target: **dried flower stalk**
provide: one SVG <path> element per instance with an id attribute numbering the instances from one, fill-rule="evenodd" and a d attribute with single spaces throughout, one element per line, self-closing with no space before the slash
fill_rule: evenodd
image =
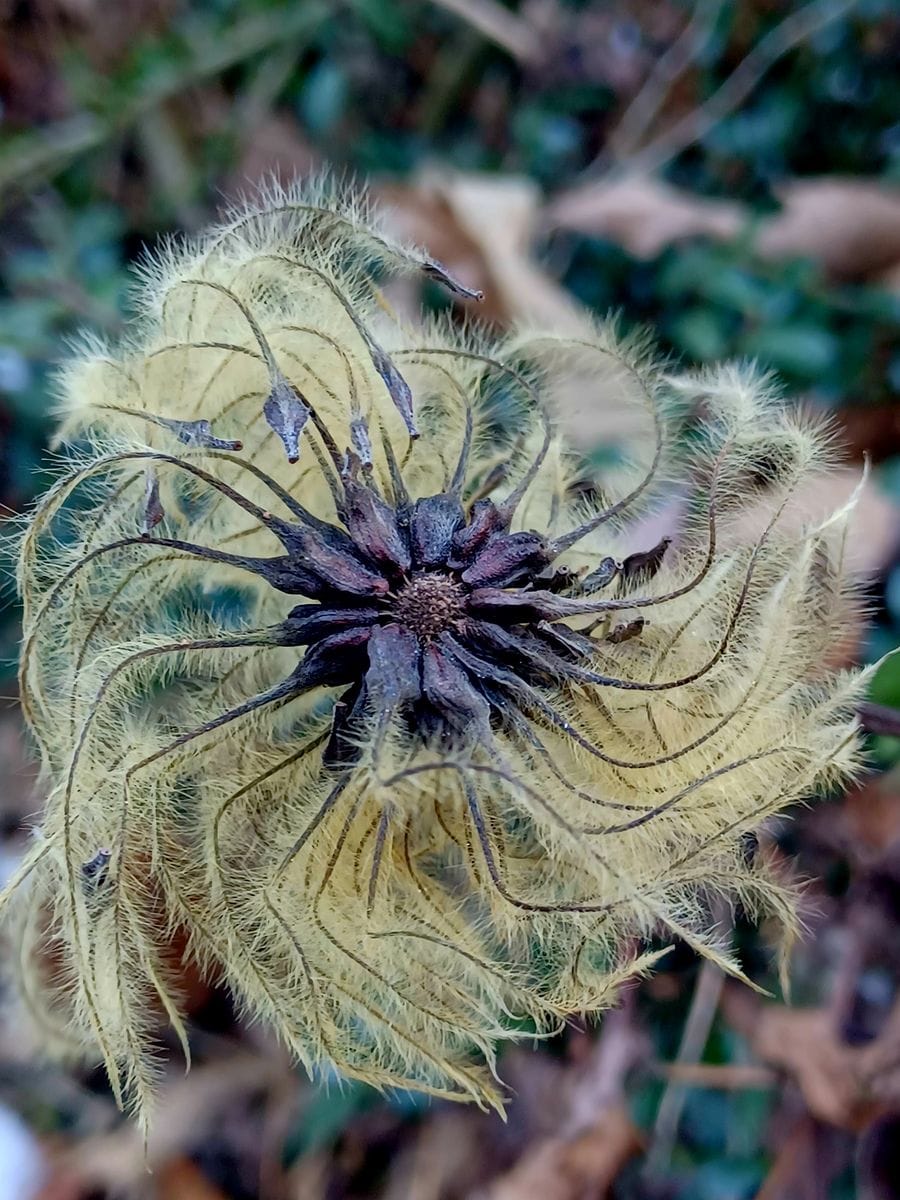
<path id="1" fill-rule="evenodd" d="M 603 325 L 581 340 L 525 329 L 496 344 L 442 324 L 409 331 L 388 316 L 372 281 L 375 271 L 421 271 L 465 295 L 437 262 L 386 237 L 365 207 L 323 185 L 269 194 L 190 245 L 169 247 L 143 270 L 141 320 L 130 343 L 115 351 L 90 343 L 62 378 L 62 431 L 73 461 L 30 518 L 19 549 L 25 615 L 21 699 L 42 756 L 47 808 L 33 847 L 7 892 L 21 926 L 21 990 L 48 1040 L 102 1056 L 119 1097 L 146 1119 L 154 1091 L 153 1042 L 161 1011 L 184 1036 L 172 933 L 187 934 L 188 955 L 231 986 L 250 1016 L 265 1020 L 309 1071 L 329 1064 L 358 1079 L 502 1106 L 493 1068 L 495 1042 L 609 1005 L 622 978 L 649 967 L 655 955 L 623 959 L 628 940 L 667 930 L 737 972 L 708 929 L 709 896 L 722 893 L 793 928 L 791 897 L 763 861 L 747 861 L 744 838 L 766 815 L 855 770 L 857 675 L 825 672 L 820 663 L 854 610 L 842 563 L 847 509 L 799 535 L 781 534 L 779 520 L 795 488 L 828 457 L 823 432 L 779 403 L 767 381 L 733 366 L 695 376 L 666 376 L 640 344 Z M 648 435 L 616 477 L 590 487 L 545 404 L 546 388 L 567 365 L 590 373 L 599 403 L 642 407 Z M 674 475 L 697 502 L 680 542 L 622 556 L 623 532 Z M 729 515 L 755 491 L 770 497 L 772 520 L 752 547 L 729 536 Z M 688 456 L 672 450 L 680 415 L 699 404 L 706 415 Z"/>

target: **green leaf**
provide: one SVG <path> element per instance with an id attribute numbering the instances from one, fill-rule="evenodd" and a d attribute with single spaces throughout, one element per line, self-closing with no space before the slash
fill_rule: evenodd
<path id="1" fill-rule="evenodd" d="M 809 324 L 794 323 L 780 326 L 772 325 L 751 332 L 742 339 L 740 346 L 741 353 L 759 360 L 762 364 L 804 379 L 816 380 L 835 368 L 840 354 L 840 344 L 838 338 L 826 328 Z"/>

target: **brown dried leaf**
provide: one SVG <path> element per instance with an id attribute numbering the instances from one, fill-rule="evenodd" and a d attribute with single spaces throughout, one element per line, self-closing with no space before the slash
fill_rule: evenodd
<path id="1" fill-rule="evenodd" d="M 848 793 L 840 807 L 839 816 L 847 841 L 858 858 L 871 861 L 874 855 L 882 854 L 900 839 L 900 769 L 896 768 L 888 773 L 867 778 Z"/>
<path id="2" fill-rule="evenodd" d="M 766 259 L 809 257 L 821 262 L 826 272 L 835 278 L 850 279 L 885 273 L 889 286 L 896 285 L 896 264 L 900 263 L 900 189 L 876 182 L 826 177 L 787 183 L 777 191 L 783 210 L 760 221 L 754 249 Z M 698 235 L 724 241 L 735 236 L 754 219 L 751 210 L 736 202 L 711 200 L 670 186 L 652 177 L 636 175 L 617 180 L 592 182 L 560 194 L 546 209 L 545 222 L 551 228 L 562 228 L 609 237 L 640 258 L 652 258 L 669 245 Z"/>
<path id="3" fill-rule="evenodd" d="M 858 460 L 868 452 L 873 462 L 879 462 L 898 453 L 900 449 L 900 408 L 891 403 L 875 405 L 865 403 L 843 408 L 835 412 L 835 418 L 840 428 L 841 440 L 849 455 Z M 900 270 L 898 270 L 897 290 L 900 294 Z"/>
<path id="4" fill-rule="evenodd" d="M 562 1071 L 553 1095 L 545 1106 L 544 1121 L 551 1123 L 547 1136 L 535 1139 L 514 1167 L 496 1179 L 484 1194 L 487 1200 L 581 1200 L 586 1194 L 602 1200 L 624 1164 L 642 1148 L 641 1136 L 631 1120 L 624 1100 L 626 1075 L 648 1049 L 643 1035 L 635 1025 L 628 993 L 622 1008 L 606 1014 L 600 1034 L 577 1067 Z"/>
<path id="5" fill-rule="evenodd" d="M 746 212 L 739 203 L 708 200 L 674 188 L 658 180 L 642 176 L 631 176 L 616 182 L 593 182 L 560 194 L 547 208 L 544 221 L 551 228 L 571 230 L 603 236 L 621 245 L 638 258 L 647 259 L 654 257 L 671 243 L 698 236 L 726 239 L 736 236 L 746 220 Z"/>
<path id="6" fill-rule="evenodd" d="M 864 1094 L 857 1060 L 859 1052 L 839 1041 L 834 1029 L 834 1015 L 827 1009 L 796 1010 L 772 1005 L 762 1007 L 753 1040 L 754 1051 L 764 1060 L 794 1076 L 812 1113 L 820 1119 L 837 1126 L 853 1129 L 860 1128 L 871 1114 L 872 1100 Z"/>
<path id="7" fill-rule="evenodd" d="M 479 318 L 490 323 L 501 323 L 505 317 L 480 246 L 459 224 L 444 197 L 425 182 L 411 185 L 382 184 L 376 191 L 386 211 L 386 217 L 395 234 L 426 248 L 430 255 L 441 262 L 452 274 L 473 289 L 485 292 L 484 301 L 474 310 Z M 390 298 L 393 305 L 414 316 L 418 310 L 419 283 L 410 277 L 390 283 Z M 399 293 L 406 293 L 411 289 L 414 294 L 410 297 Z"/>
<path id="8" fill-rule="evenodd" d="M 875 182 L 834 177 L 795 181 L 777 191 L 784 209 L 762 224 L 757 247 L 767 259 L 800 256 L 818 259 L 829 274 L 837 278 L 860 278 L 886 269 L 900 261 L 900 189 Z"/>
<path id="9" fill-rule="evenodd" d="M 723 1007 L 730 1024 L 748 1037 L 753 1050 L 762 1060 L 794 1077 L 812 1114 L 824 1122 L 853 1131 L 863 1129 L 880 1111 L 900 1106 L 900 1005 L 896 1005 L 876 1038 L 861 1045 L 851 1045 L 841 1040 L 832 1009 L 793 1009 L 780 1005 L 759 1003 L 730 989 L 725 995 Z"/>
<path id="10" fill-rule="evenodd" d="M 381 188 L 380 196 L 390 205 L 394 229 L 422 245 L 469 286 L 485 292 L 484 302 L 477 309 L 478 318 L 503 324 L 522 320 L 580 333 L 586 326 L 579 305 L 544 271 L 531 253 L 540 207 L 540 191 L 532 181 L 514 176 L 467 175 L 431 170 L 422 173 L 413 189 Z"/>
<path id="11" fill-rule="evenodd" d="M 146 1177 L 147 1170 L 162 1171 L 169 1163 L 184 1161 L 188 1152 L 215 1128 L 226 1112 L 247 1103 L 254 1093 L 281 1085 L 287 1069 L 280 1063 L 256 1054 L 240 1052 L 193 1069 L 188 1076 L 171 1078 L 163 1089 L 145 1153 L 140 1130 L 129 1122 L 113 1131 L 83 1140 L 59 1154 L 43 1198 L 76 1197 L 99 1191 L 130 1195 Z M 171 1192 L 171 1200 L 208 1200 L 202 1192 Z"/>
<path id="12" fill-rule="evenodd" d="M 588 327 L 581 308 L 542 268 L 532 256 L 532 247 L 539 215 L 540 193 L 533 181 L 513 176 L 486 176 L 434 173 L 424 177 L 423 185 L 439 195 L 461 230 L 479 250 L 490 277 L 485 292 L 495 291 L 507 321 L 516 320 L 551 326 L 561 331 L 582 332 Z"/>
<path id="13" fill-rule="evenodd" d="M 483 289 L 485 300 L 477 309 L 477 317 L 502 324 L 519 323 L 550 328 L 579 337 L 591 328 L 585 310 L 551 278 L 534 256 L 532 247 L 539 215 L 540 194 L 534 182 L 522 178 L 467 175 L 431 172 L 423 174 L 413 190 L 381 192 L 392 203 L 394 228 L 422 245 L 470 286 Z M 554 384 L 550 397 L 580 443 L 588 446 L 633 436 L 647 424 L 637 405 L 607 406 L 598 395 L 596 372 L 592 366 L 577 368 Z M 397 295 L 391 292 L 391 301 L 397 304 Z"/>
<path id="14" fill-rule="evenodd" d="M 581 1200 L 586 1195 L 602 1200 L 625 1163 L 641 1149 L 641 1138 L 624 1105 L 618 1105 L 605 1111 L 601 1119 L 572 1139 L 548 1139 L 526 1154 L 514 1168 L 495 1181 L 486 1194 L 487 1200 Z"/>
<path id="15" fill-rule="evenodd" d="M 186 1158 L 180 1158 L 167 1164 L 159 1174 L 157 1185 L 158 1200 L 225 1200 L 224 1194 L 207 1179 L 196 1165 Z"/>

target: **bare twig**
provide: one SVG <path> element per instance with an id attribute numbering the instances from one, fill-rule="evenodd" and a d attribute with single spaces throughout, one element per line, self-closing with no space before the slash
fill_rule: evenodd
<path id="1" fill-rule="evenodd" d="M 705 1048 L 718 1007 L 724 980 L 724 972 L 714 963 L 706 959 L 701 967 L 675 1063 L 680 1068 L 697 1064 Z M 666 1169 L 673 1151 L 687 1091 L 686 1085 L 674 1077 L 670 1077 L 658 1109 L 652 1139 L 645 1163 L 646 1175 L 661 1175 Z"/>
<path id="2" fill-rule="evenodd" d="M 312 0 L 306 3 L 251 15 L 236 22 L 232 28 L 197 46 L 190 62 L 178 65 L 154 78 L 152 84 L 106 114 L 80 114 L 60 120 L 10 143 L 0 156 L 0 205 L 17 194 L 55 176 L 82 155 L 100 146 L 117 133 L 130 128 L 146 113 L 187 88 L 214 76 L 256 54 L 311 32 L 327 15 L 328 7 Z"/>
<path id="3" fill-rule="evenodd" d="M 680 1062 L 667 1063 L 658 1061 L 650 1066 L 654 1072 L 685 1087 L 691 1087 L 730 1091 L 747 1090 L 765 1090 L 775 1087 L 778 1082 L 778 1074 L 767 1066 L 751 1063 L 723 1064 L 684 1063 Z"/>
<path id="4" fill-rule="evenodd" d="M 600 1035 L 579 1067 L 571 1073 L 559 1095 L 560 1122 L 552 1135 L 533 1141 L 513 1168 L 493 1180 L 488 1190 L 474 1193 L 470 1200 L 524 1200 L 538 1197 L 542 1200 L 573 1200 L 586 1196 L 607 1197 L 613 1181 L 627 1161 L 640 1151 L 642 1141 L 624 1103 L 625 1077 L 646 1050 L 646 1038 L 635 1025 L 635 987 L 629 987 L 623 993 L 621 1007 L 604 1015 Z"/>
<path id="5" fill-rule="evenodd" d="M 600 157 L 587 170 L 584 175 L 613 174 L 652 174 L 659 171 L 687 147 L 702 139 L 721 121 L 739 107 L 773 65 L 788 52 L 852 9 L 858 0 L 813 0 L 810 4 L 789 15 L 759 41 L 707 101 L 687 114 L 633 155 L 611 168 L 605 168 Z"/>
<path id="6" fill-rule="evenodd" d="M 435 4 L 459 16 L 488 39 L 506 51 L 520 63 L 527 64 L 534 62 L 540 55 L 541 43 L 538 31 L 530 24 L 517 15 L 494 0 L 432 0 Z"/>
<path id="7" fill-rule="evenodd" d="M 713 33 L 723 5 L 723 0 L 697 0 L 693 14 L 680 35 L 657 61 L 641 88 L 626 109 L 610 136 L 605 151 L 618 161 L 635 152 L 660 110 L 674 83 L 703 53 Z"/>

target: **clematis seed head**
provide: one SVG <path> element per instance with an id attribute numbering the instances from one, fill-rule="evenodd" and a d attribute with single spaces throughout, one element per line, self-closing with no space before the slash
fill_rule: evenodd
<path id="1" fill-rule="evenodd" d="M 854 710 L 863 676 L 823 666 L 856 613 L 844 559 L 849 505 L 807 526 L 787 519 L 797 489 L 828 465 L 828 432 L 780 401 L 770 381 L 741 366 L 680 373 L 659 367 L 645 342 L 602 324 L 578 338 L 527 328 L 498 340 L 436 322 L 411 330 L 385 315 L 376 280 L 392 272 L 422 273 L 463 297 L 472 295 L 423 251 L 395 242 L 364 201 L 321 182 L 266 192 L 190 243 L 169 245 L 143 267 L 140 324 L 121 349 L 88 344 L 63 372 L 61 439 L 72 461 L 27 520 L 18 549 L 24 625 L 20 678 L 23 708 L 41 757 L 44 810 L 35 844 L 1 899 L 22 944 L 22 993 L 46 1030 L 105 1064 L 117 1095 L 146 1121 L 155 1095 L 155 1047 L 163 1023 L 186 1037 L 175 944 L 209 977 L 225 981 L 248 1016 L 265 1021 L 306 1068 L 503 1107 L 493 1065 L 498 1043 L 611 1004 L 622 981 L 651 967 L 657 953 L 632 951 L 652 936 L 678 937 L 737 974 L 708 914 L 719 895 L 794 929 L 792 897 L 764 854 L 747 855 L 748 840 L 771 813 L 849 777 L 859 766 Z M 634 415 L 618 469 L 596 478 L 567 439 L 553 396 L 570 373 L 604 405 Z M 735 519 L 751 499 L 769 515 L 749 544 Z"/>

